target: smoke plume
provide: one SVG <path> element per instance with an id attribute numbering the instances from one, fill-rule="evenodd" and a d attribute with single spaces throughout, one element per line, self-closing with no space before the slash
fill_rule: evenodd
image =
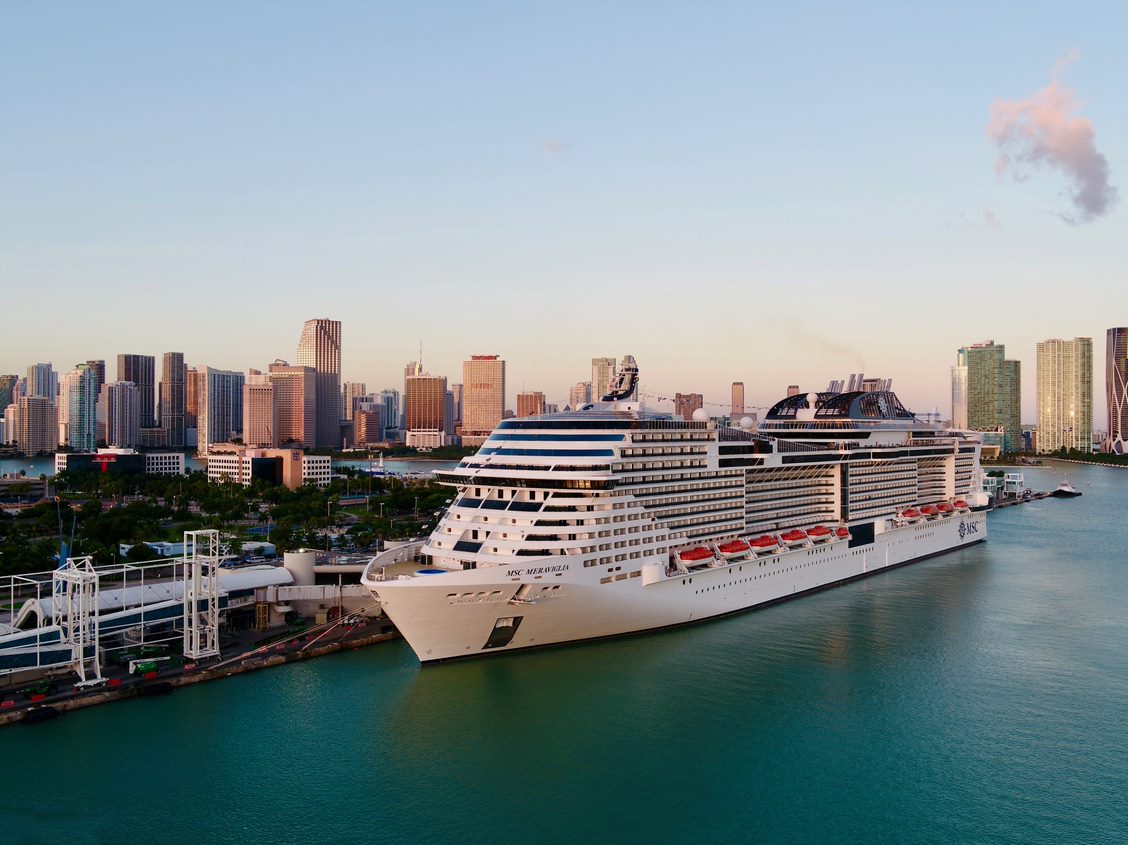
<path id="1" fill-rule="evenodd" d="M 1065 193 L 1072 203 L 1074 212 L 1060 215 L 1068 223 L 1087 223 L 1110 212 L 1117 199 L 1116 188 L 1111 184 L 1108 161 L 1095 147 L 1095 132 L 1091 122 L 1078 114 L 1079 104 L 1073 91 L 1062 85 L 1056 77 L 1049 85 L 1027 98 L 1016 100 L 996 100 L 991 107 L 987 134 L 1000 150 L 995 170 L 1000 176 L 1010 170 L 1015 181 L 1024 181 L 1032 171 L 1044 168 L 1061 172 L 1070 183 Z M 1055 76 L 1062 66 L 1060 62 L 1055 69 Z"/>

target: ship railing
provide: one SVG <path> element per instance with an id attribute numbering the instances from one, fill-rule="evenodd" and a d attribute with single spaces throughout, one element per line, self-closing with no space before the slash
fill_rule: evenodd
<path id="1" fill-rule="evenodd" d="M 395 580 L 397 576 L 387 574 L 386 569 L 394 564 L 417 560 L 420 552 L 426 541 L 419 540 L 384 550 L 371 559 L 365 568 L 363 577 L 369 580 L 376 581 Z"/>

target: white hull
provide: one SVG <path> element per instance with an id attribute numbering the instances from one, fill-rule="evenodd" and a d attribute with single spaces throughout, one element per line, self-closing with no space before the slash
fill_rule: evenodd
<path id="1" fill-rule="evenodd" d="M 684 575 L 668 577 L 666 560 L 636 561 L 617 567 L 583 567 L 581 560 L 559 555 L 547 559 L 519 558 L 513 567 L 490 567 L 387 581 L 364 580 L 423 663 L 627 634 L 699 621 L 778 601 L 985 540 L 986 514 L 951 514 L 938 519 L 893 527 L 891 523 L 877 523 L 874 542 L 850 548 L 847 540 L 810 544 L 747 560 L 729 561 Z"/>

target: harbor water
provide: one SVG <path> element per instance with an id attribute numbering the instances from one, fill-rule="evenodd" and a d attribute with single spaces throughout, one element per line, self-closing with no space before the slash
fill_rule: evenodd
<path id="1" fill-rule="evenodd" d="M 327 842 L 354 843 L 484 842 L 1124 843 L 1128 835 L 1128 470 L 1057 464 L 1022 470 L 1033 489 L 1053 489 L 1065 473 L 1084 496 L 1070 500 L 1046 499 L 992 513 L 989 542 L 767 609 L 668 632 L 421 669 L 403 641 L 182 689 L 165 698 L 135 700 L 64 715 L 55 721 L 0 730 L 0 755 L 6 770 L 0 797 L 0 826 L 7 842 Z"/>

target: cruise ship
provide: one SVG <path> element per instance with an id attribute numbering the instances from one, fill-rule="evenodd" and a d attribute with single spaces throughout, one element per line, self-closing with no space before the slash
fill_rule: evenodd
<path id="1" fill-rule="evenodd" d="M 475 455 L 434 476 L 458 492 L 419 552 L 419 568 L 411 575 L 392 575 L 374 558 L 361 577 L 423 664 L 634 633 L 697 622 L 777 602 L 985 540 L 988 530 L 977 439 L 918 420 L 891 392 L 826 392 L 791 396 L 774 405 L 757 428 L 747 417 L 734 426 L 716 424 L 698 410 L 690 421 L 644 410 L 638 399 L 638 367 L 627 355 L 616 381 L 603 400 L 572 411 L 503 420 Z"/>

